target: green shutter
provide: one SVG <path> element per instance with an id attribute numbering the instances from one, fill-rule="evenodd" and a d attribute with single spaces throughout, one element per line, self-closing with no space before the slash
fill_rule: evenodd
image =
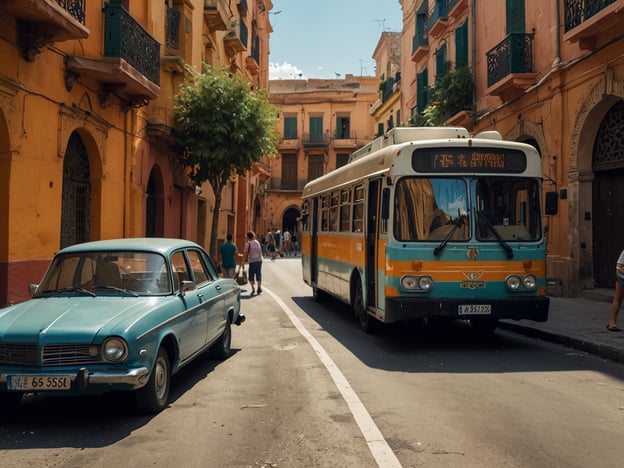
<path id="1" fill-rule="evenodd" d="M 289 139 L 297 139 L 297 122 L 296 117 L 284 117 L 284 138 Z"/>
<path id="2" fill-rule="evenodd" d="M 507 34 L 518 33 L 526 33 L 525 20 L 525 0 L 506 0 L 506 26 Z"/>
<path id="3" fill-rule="evenodd" d="M 468 22 L 466 21 L 460 26 L 456 29 L 455 34 L 455 41 L 456 55 L 455 59 L 456 67 L 457 68 L 468 65 Z"/>
<path id="4" fill-rule="evenodd" d="M 426 68 L 422 72 L 417 74 L 417 108 L 418 112 L 422 112 L 426 106 L 427 102 L 428 72 Z"/>
<path id="5" fill-rule="evenodd" d="M 446 54 L 447 46 L 444 42 L 440 47 L 436 53 L 436 78 L 443 76 L 446 72 L 446 67 L 447 63 Z"/>

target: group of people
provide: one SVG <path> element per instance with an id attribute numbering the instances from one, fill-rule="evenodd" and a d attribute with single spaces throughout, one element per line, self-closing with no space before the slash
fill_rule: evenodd
<path id="1" fill-rule="evenodd" d="M 296 236 L 286 229 L 282 234 L 279 228 L 269 229 L 266 235 L 260 237 L 260 241 L 263 251 L 263 255 L 273 260 L 279 256 L 285 256 L 296 255 Z"/>
<path id="2" fill-rule="evenodd" d="M 260 240 L 256 239 L 256 234 L 252 231 L 247 232 L 246 237 L 246 241 L 243 253 L 239 253 L 238 248 L 234 242 L 232 234 L 228 233 L 226 237 L 226 241 L 221 246 L 219 250 L 219 264 L 223 278 L 235 278 L 238 274 L 237 268 L 244 269 L 245 262 L 249 264 L 248 278 L 251 288 L 251 294 L 262 293 L 262 262 L 264 255 L 274 260 L 279 254 L 296 255 L 294 243 L 296 241 L 287 229 L 284 231 L 283 236 L 278 227 L 268 231 L 267 235 Z"/>

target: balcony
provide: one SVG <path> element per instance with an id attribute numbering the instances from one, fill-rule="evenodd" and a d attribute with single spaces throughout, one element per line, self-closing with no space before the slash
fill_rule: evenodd
<path id="1" fill-rule="evenodd" d="M 427 26 L 429 35 L 433 37 L 437 37 L 442 34 L 448 25 L 447 6 L 447 0 L 435 0 L 432 12 L 427 21 Z"/>
<path id="2" fill-rule="evenodd" d="M 468 0 L 447 0 L 447 8 L 448 16 L 457 19 L 461 18 L 462 16 L 466 14 L 468 10 L 469 4 Z"/>
<path id="3" fill-rule="evenodd" d="M 269 183 L 268 190 L 273 191 L 294 191 L 301 192 L 303 188 L 308 181 L 308 179 L 295 179 L 279 177 L 271 177 Z"/>
<path id="4" fill-rule="evenodd" d="M 100 105 L 105 108 L 112 103 L 112 98 L 116 97 L 128 105 L 134 106 L 145 105 L 149 99 L 155 99 L 160 93 L 160 45 L 121 5 L 106 3 L 104 9 L 104 57 L 68 56 L 66 60 L 66 85 L 69 90 L 74 80 L 80 77 L 92 78 L 101 84 Z"/>
<path id="5" fill-rule="evenodd" d="M 414 35 L 412 42 L 412 61 L 417 63 L 428 56 L 429 52 L 428 37 L 423 34 L 421 35 Z"/>
<path id="6" fill-rule="evenodd" d="M 356 134 L 356 132 L 352 131 L 345 133 L 341 131 L 337 131 L 335 136 L 332 142 L 332 144 L 335 149 L 355 149 L 363 145 L 358 145 L 358 140 Z"/>
<path id="7" fill-rule="evenodd" d="M 533 53 L 532 53 L 534 34 L 513 33 L 509 35 L 501 42 L 486 54 L 487 58 L 488 85 L 487 94 L 499 96 L 506 100 L 520 93 L 533 84 L 537 75 L 533 70 Z"/>
<path id="8" fill-rule="evenodd" d="M 260 68 L 260 37 L 256 35 L 252 38 L 251 54 L 245 59 L 246 67 L 252 75 L 258 75 Z"/>
<path id="9" fill-rule="evenodd" d="M 316 134 L 303 134 L 303 144 L 304 148 L 327 148 L 329 145 L 330 139 L 328 135 Z"/>
<path id="10" fill-rule="evenodd" d="M 592 50 L 619 36 L 624 22 L 624 0 L 564 0 L 565 24 L 564 39 L 573 43 L 578 42 L 580 49 Z"/>
<path id="11" fill-rule="evenodd" d="M 283 137 L 280 141 L 278 147 L 280 151 L 284 150 L 293 149 L 297 150 L 300 146 L 301 144 L 301 140 L 297 137 Z"/>
<path id="12" fill-rule="evenodd" d="M 15 19 L 17 23 L 18 44 L 26 61 L 33 62 L 43 47 L 49 44 L 74 39 L 81 39 L 86 38 L 91 34 L 85 25 L 85 0 L 0 0 L 0 13 L 4 18 L 11 17 Z"/>
<path id="13" fill-rule="evenodd" d="M 243 51 L 247 50 L 248 38 L 248 29 L 242 18 L 240 18 L 231 24 L 229 31 L 224 38 L 224 44 L 227 55 L 232 56 Z"/>
<path id="14" fill-rule="evenodd" d="M 229 20 L 232 15 L 231 9 L 227 0 L 204 0 L 204 18 L 207 25 L 211 31 L 219 31 L 217 30 L 226 31 L 228 28 Z"/>

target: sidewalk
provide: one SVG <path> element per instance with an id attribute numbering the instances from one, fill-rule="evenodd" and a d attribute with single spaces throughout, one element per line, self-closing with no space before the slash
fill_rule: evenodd
<path id="1" fill-rule="evenodd" d="M 505 320 L 500 322 L 499 328 L 504 329 L 560 344 L 609 359 L 624 364 L 624 311 L 620 312 L 618 323 L 623 332 L 609 332 L 606 328 L 610 315 L 610 307 L 614 291 L 609 289 L 595 289 L 586 292 L 582 298 L 571 298 L 551 297 L 549 316 L 549 320 L 543 323 L 526 320 L 519 321 Z"/>

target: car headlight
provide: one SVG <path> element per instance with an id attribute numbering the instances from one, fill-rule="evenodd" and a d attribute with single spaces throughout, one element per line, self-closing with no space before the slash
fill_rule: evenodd
<path id="1" fill-rule="evenodd" d="M 433 279 L 429 276 L 417 276 L 407 275 L 402 277 L 401 278 L 400 283 L 401 289 L 408 291 L 424 292 L 432 289 L 433 285 Z"/>
<path id="2" fill-rule="evenodd" d="M 102 357 L 105 361 L 114 362 L 122 362 L 127 358 L 128 354 L 128 347 L 125 341 L 118 337 L 110 337 L 105 340 L 102 345 Z"/>

